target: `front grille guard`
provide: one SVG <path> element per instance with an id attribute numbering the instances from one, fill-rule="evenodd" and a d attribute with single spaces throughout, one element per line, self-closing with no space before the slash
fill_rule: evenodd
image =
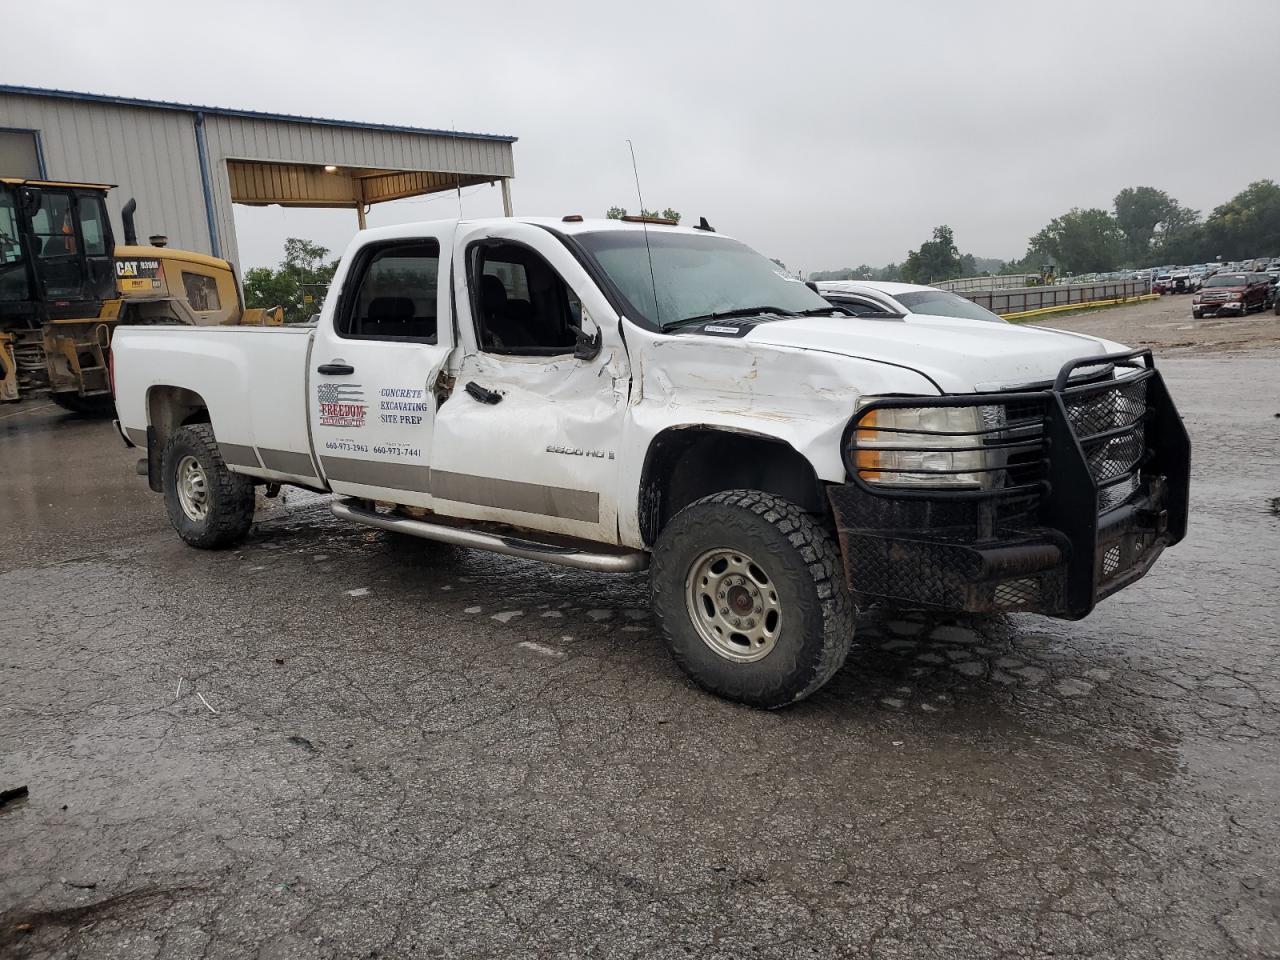
<path id="1" fill-rule="evenodd" d="M 968 537 L 977 542 L 1049 528 L 1068 542 L 1065 606 L 1081 617 L 1102 597 L 1123 585 L 1128 571 L 1117 567 L 1115 543 L 1100 537 L 1100 531 L 1141 526 L 1169 546 L 1183 539 L 1186 530 L 1190 450 L 1186 432 L 1149 349 L 1074 360 L 1063 366 L 1051 387 L 997 393 L 879 399 L 861 408 L 845 429 L 842 447 L 846 472 L 856 488 L 876 499 L 921 504 L 963 504 Z M 952 469 L 859 467 L 859 451 L 891 449 L 910 452 L 935 451 L 939 448 L 910 440 L 941 436 L 961 438 L 963 446 L 946 448 L 952 452 L 984 451 L 988 456 L 983 466 Z M 972 431 L 932 431 L 863 425 L 872 412 L 884 408 L 977 407 L 982 426 Z M 984 478 L 980 488 L 941 489 L 870 481 L 865 474 L 972 474 Z M 1158 515 L 1150 516 L 1133 503 L 1154 499 L 1162 502 Z"/>

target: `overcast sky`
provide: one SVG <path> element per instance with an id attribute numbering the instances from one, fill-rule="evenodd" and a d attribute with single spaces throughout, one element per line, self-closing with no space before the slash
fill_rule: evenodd
<path id="1" fill-rule="evenodd" d="M 269 2 L 165 5 L 44 0 L 24 5 L 12 40 L 57 37 L 56 42 L 6 42 L 0 82 L 324 117 L 516 135 L 514 197 L 517 215 L 602 214 L 612 204 L 638 208 L 626 140 L 634 140 L 647 206 L 674 207 L 804 271 L 900 260 L 941 222 L 952 225 L 961 251 L 1006 258 L 1023 254 L 1028 236 L 1069 207 L 1108 206 L 1119 188 L 1149 183 L 1206 212 L 1255 179 L 1280 177 L 1280 126 L 1273 100 L 1280 63 L 1280 0 L 1037 3 L 1013 2 L 798 0 L 788 3 L 596 2 Z M 306 236 L 339 251 L 355 233 L 355 212 L 236 208 L 239 244 L 244 267 L 277 262 L 285 236 Z M 453 194 L 374 207 L 370 225 L 458 215 Z M 497 188 L 464 190 L 465 216 L 501 215 Z"/>

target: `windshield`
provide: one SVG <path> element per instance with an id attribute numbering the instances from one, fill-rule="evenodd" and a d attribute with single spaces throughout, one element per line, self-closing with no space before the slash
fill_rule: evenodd
<path id="1" fill-rule="evenodd" d="M 652 274 L 643 231 L 617 230 L 577 234 L 574 239 L 595 259 L 629 304 L 629 313 L 666 329 L 688 319 L 766 307 L 789 313 L 832 309 L 829 303 L 799 280 L 786 276 L 783 268 L 741 243 L 718 236 L 666 232 L 658 228 L 647 232 L 652 259 Z"/>
<path id="2" fill-rule="evenodd" d="M 1247 286 L 1247 279 L 1245 275 L 1241 274 L 1228 274 L 1226 275 L 1216 275 L 1210 278 L 1205 282 L 1204 286 L 1209 287 L 1224 287 Z"/>
<path id="3" fill-rule="evenodd" d="M 893 294 L 894 298 L 913 313 L 1004 323 L 1002 318 L 971 301 L 946 291 L 938 290 L 928 290 Z"/>

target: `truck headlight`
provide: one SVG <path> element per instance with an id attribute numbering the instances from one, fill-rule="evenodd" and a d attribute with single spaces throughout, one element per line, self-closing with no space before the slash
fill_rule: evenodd
<path id="1" fill-rule="evenodd" d="M 988 485 L 992 476 L 990 452 L 982 449 L 985 432 L 979 406 L 935 406 L 931 407 L 880 407 L 863 414 L 850 436 L 852 458 L 859 477 L 868 482 L 889 486 L 936 487 L 978 489 Z"/>

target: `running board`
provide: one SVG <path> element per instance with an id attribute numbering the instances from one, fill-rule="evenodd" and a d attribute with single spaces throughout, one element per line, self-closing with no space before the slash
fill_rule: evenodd
<path id="1" fill-rule="evenodd" d="M 380 512 L 360 506 L 359 501 L 346 500 L 332 502 L 331 511 L 338 518 L 416 537 L 528 559 L 542 561 L 569 567 L 599 572 L 622 573 L 642 571 L 649 566 L 649 554 L 642 551 L 629 551 L 612 553 L 587 551 L 574 546 L 524 539 Z"/>

